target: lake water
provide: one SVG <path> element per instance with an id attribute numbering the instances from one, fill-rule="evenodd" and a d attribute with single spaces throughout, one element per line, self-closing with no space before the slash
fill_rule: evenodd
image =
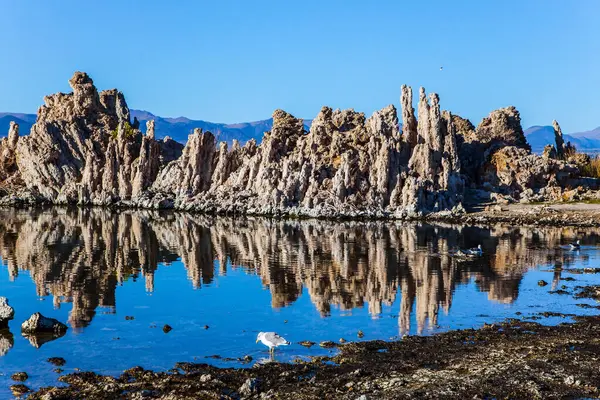
<path id="1" fill-rule="evenodd" d="M 373 222 L 282 221 L 257 218 L 234 219 L 174 213 L 136 211 L 116 213 L 100 209 L 61 209 L 28 211 L 0 210 L 0 296 L 6 296 L 16 313 L 9 332 L 0 330 L 0 398 L 9 397 L 10 374 L 25 370 L 30 377 L 26 384 L 33 388 L 57 383 L 56 367 L 45 361 L 50 357 L 65 357 L 64 374 L 79 369 L 117 375 L 123 370 L 137 365 L 165 371 L 179 361 L 203 362 L 224 366 L 242 367 L 269 360 L 267 348 L 254 342 L 259 331 L 276 331 L 294 344 L 276 351 L 275 360 L 284 361 L 336 351 L 313 347 L 308 349 L 299 345 L 299 341 L 398 339 L 404 335 L 427 335 L 451 329 L 476 327 L 507 318 L 528 318 L 544 311 L 584 314 L 598 311 L 575 306 L 589 301 L 548 293 L 552 290 L 599 282 L 598 274 L 576 274 L 569 270 L 599 266 L 598 230 L 567 228 L 481 227 Z M 21 336 L 20 324 L 36 311 L 67 323 L 69 330 L 65 336 L 47 342 Z M 472 258 L 454 256 L 455 250 L 480 245 L 484 256 Z M 564 245 L 578 238 L 583 242 L 580 251 L 570 251 Z M 566 320 L 555 316 L 539 322 L 558 323 Z M 248 355 L 254 359 L 247 364 L 236 360 Z M 161 328 L 167 323 L 174 329 L 167 334 Z M 537 285 L 541 278 L 549 283 L 544 287 Z"/>

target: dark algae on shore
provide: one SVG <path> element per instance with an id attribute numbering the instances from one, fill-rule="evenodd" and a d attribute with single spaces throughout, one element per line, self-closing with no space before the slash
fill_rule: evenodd
<path id="1" fill-rule="evenodd" d="M 116 378 L 85 372 L 66 375 L 59 378 L 67 387 L 44 388 L 29 396 L 30 400 L 66 399 L 149 398 L 176 399 L 234 399 L 245 398 L 268 399 L 447 399 L 466 398 L 473 399 L 496 398 L 527 399 L 578 398 L 598 398 L 600 381 L 600 317 L 577 317 L 577 322 L 552 327 L 517 320 L 487 326 L 477 330 L 456 330 L 429 337 L 410 336 L 396 342 L 374 341 L 349 343 L 339 346 L 340 353 L 331 357 L 318 357 L 309 361 L 290 364 L 272 362 L 247 369 L 220 369 L 204 364 L 180 363 L 172 373 L 157 373 L 138 367 L 126 371 Z"/>

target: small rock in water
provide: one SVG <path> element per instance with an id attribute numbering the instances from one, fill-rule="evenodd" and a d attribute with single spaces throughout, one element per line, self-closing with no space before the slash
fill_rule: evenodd
<path id="1" fill-rule="evenodd" d="M 310 341 L 301 341 L 297 343 L 300 344 L 300 345 L 308 348 L 312 347 L 315 343 Z"/>
<path id="2" fill-rule="evenodd" d="M 363 338 L 364 336 L 364 334 L 362 330 L 360 330 L 357 332 L 357 336 L 360 338 Z"/>
<path id="3" fill-rule="evenodd" d="M 323 348 L 332 348 L 336 346 L 336 344 L 334 342 L 330 341 L 323 341 L 319 343 L 319 346 Z"/>
<path id="4" fill-rule="evenodd" d="M 548 285 L 548 283 L 547 282 L 543 280 L 539 280 L 538 283 L 539 286 L 543 287 Z"/>
<path id="5" fill-rule="evenodd" d="M 53 373 L 54 372 L 59 374 L 63 372 L 64 370 L 60 368 L 57 368 L 53 369 Z"/>
<path id="6" fill-rule="evenodd" d="M 66 360 L 64 358 L 60 357 L 50 357 L 52 358 L 48 358 L 47 361 L 48 362 L 56 366 L 60 367 L 65 365 L 66 364 Z"/>
<path id="7" fill-rule="evenodd" d="M 134 316 L 125 316 L 125 320 L 133 320 L 135 319 Z"/>
<path id="8" fill-rule="evenodd" d="M 166 324 L 165 324 L 162 329 L 164 333 L 168 333 L 173 329 L 170 325 Z"/>
<path id="9" fill-rule="evenodd" d="M 28 378 L 28 374 L 25 372 L 16 372 L 18 373 L 14 373 L 11 377 L 11 379 L 15 381 L 22 382 L 26 381 Z"/>
<path id="10" fill-rule="evenodd" d="M 204 325 L 204 329 L 206 330 L 210 328 L 209 327 L 208 325 Z"/>
<path id="11" fill-rule="evenodd" d="M 260 385 L 260 380 L 257 378 L 248 378 L 244 383 L 239 389 L 239 393 L 244 396 L 251 396 L 251 395 L 259 393 Z"/>
<path id="12" fill-rule="evenodd" d="M 22 333 L 34 333 L 51 332 L 57 334 L 64 334 L 68 329 L 66 325 L 62 323 L 55 319 L 51 318 L 44 317 L 40 312 L 34 314 L 26 321 L 21 325 L 21 329 Z"/>
<path id="13" fill-rule="evenodd" d="M 14 318 L 14 309 L 10 306 L 8 304 L 8 299 L 5 297 L 0 297 L 0 329 L 8 328 L 8 322 Z"/>
<path id="14" fill-rule="evenodd" d="M 287 324 L 288 322 L 288 320 L 284 320 L 284 323 Z"/>
<path id="15" fill-rule="evenodd" d="M 347 340 L 343 338 L 340 338 L 339 341 L 339 343 L 343 343 L 342 344 L 347 342 Z"/>
<path id="16" fill-rule="evenodd" d="M 16 385 L 11 385 L 10 388 L 11 391 L 15 397 L 19 397 L 24 395 L 27 393 L 31 392 L 31 391 L 28 387 L 23 384 L 14 384 Z"/>

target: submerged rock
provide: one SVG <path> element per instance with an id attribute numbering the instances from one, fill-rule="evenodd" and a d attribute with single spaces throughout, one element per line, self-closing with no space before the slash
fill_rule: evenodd
<path id="1" fill-rule="evenodd" d="M 22 384 L 14 384 L 16 385 L 11 385 L 10 388 L 11 391 L 15 397 L 20 397 L 25 395 L 26 394 L 31 392 L 31 388 L 30 390 L 26 385 Z"/>
<path id="2" fill-rule="evenodd" d="M 18 372 L 11 375 L 11 379 L 14 381 L 22 382 L 26 381 L 29 377 L 27 373 L 25 372 Z"/>
<path id="3" fill-rule="evenodd" d="M 40 312 L 34 314 L 26 321 L 21 325 L 21 330 L 23 334 L 53 333 L 54 334 L 64 334 L 68 329 L 66 325 L 62 323 L 55 319 L 51 318 L 44 317 Z"/>
<path id="4" fill-rule="evenodd" d="M 52 357 L 47 359 L 47 361 L 51 364 L 55 366 L 60 367 L 64 366 L 66 364 L 66 360 L 64 358 L 60 357 Z"/>
<path id="5" fill-rule="evenodd" d="M 8 303 L 8 299 L 5 297 L 0 297 L 0 329 L 8 328 L 8 322 L 14 318 L 14 310 Z"/>

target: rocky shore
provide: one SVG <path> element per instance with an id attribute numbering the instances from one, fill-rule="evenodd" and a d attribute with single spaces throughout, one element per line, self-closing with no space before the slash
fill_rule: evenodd
<path id="1" fill-rule="evenodd" d="M 53 204 L 97 205 L 136 208 L 167 208 L 216 214 L 237 214 L 347 218 L 420 218 L 427 215 L 455 216 L 464 213 L 466 203 L 491 204 L 568 201 L 597 196 L 598 180 L 584 175 L 589 159 L 564 142 L 560 126 L 554 121 L 556 144 L 547 148 L 542 155 L 532 154 L 521 127 L 519 113 L 513 106 L 495 110 L 476 127 L 469 121 L 442 109 L 438 95 L 419 90 L 417 112 L 413 107 L 413 91 L 404 85 L 401 92 L 401 119 L 394 105 L 389 105 L 368 118 L 361 112 L 323 107 L 307 132 L 302 120 L 280 110 L 273 112 L 273 125 L 260 144 L 253 140 L 244 144 L 217 142 L 213 134 L 196 129 L 190 136 L 185 146 L 168 138 L 155 140 L 154 121 L 149 121 L 145 135 L 139 129 L 139 121 L 132 120 L 123 94 L 115 89 L 98 92 L 91 79 L 86 73 L 76 72 L 69 82 L 73 92 L 68 94 L 58 93 L 45 98 L 29 135 L 20 136 L 18 124 L 12 124 L 7 138 L 0 140 L 0 205 Z"/>
<path id="2" fill-rule="evenodd" d="M 600 362 L 598 358 L 600 317 L 580 317 L 573 323 L 550 327 L 531 322 L 515 320 L 474 330 L 457 330 L 429 337 L 410 336 L 395 342 L 371 341 L 339 345 L 339 353 L 331 357 L 321 357 L 291 364 L 269 363 L 244 369 L 222 369 L 203 364 L 179 363 L 171 372 L 154 372 L 138 367 L 125 371 L 117 378 L 87 372 L 75 373 L 59 377 L 66 387 L 44 388 L 32 394 L 28 399 L 130 399 L 149 398 L 172 399 L 284 399 L 400 399 L 511 398 L 515 399 L 596 398 L 600 395 Z"/>

